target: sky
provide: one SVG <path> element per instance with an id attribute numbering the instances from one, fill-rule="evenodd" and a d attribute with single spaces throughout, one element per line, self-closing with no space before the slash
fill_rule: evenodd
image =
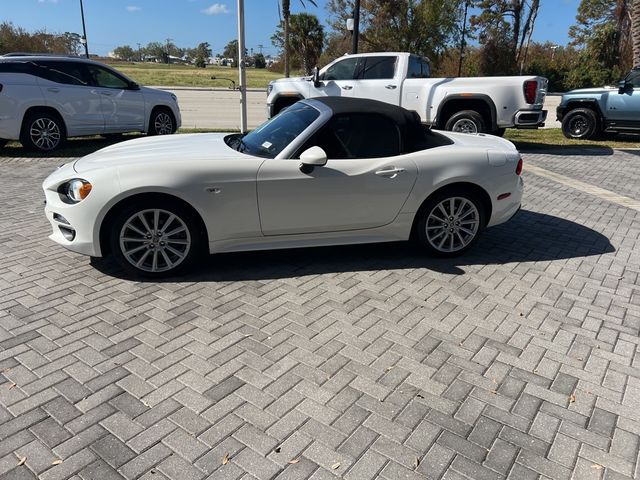
<path id="1" fill-rule="evenodd" d="M 128 45 L 136 49 L 138 43 L 144 45 L 153 41 L 165 42 L 168 38 L 179 47 L 193 47 L 202 42 L 209 42 L 214 53 L 222 53 L 225 45 L 231 40 L 237 38 L 237 0 L 83 0 L 88 42 L 91 53 L 106 55 L 117 46 Z M 0 22 L 8 21 L 29 31 L 44 29 L 52 33 L 82 32 L 80 9 L 80 0 L 0 0 Z M 245 13 L 246 47 L 256 52 L 261 50 L 265 54 L 277 55 L 277 51 L 272 45 L 270 39 L 279 21 L 278 0 L 245 0 Z M 541 5 L 533 36 L 534 41 L 549 41 L 562 46 L 568 42 L 568 29 L 574 22 L 580 0 L 541 0 Z M 317 15 L 322 23 L 326 25 L 326 0 L 317 0 L 317 8 L 306 0 L 306 11 Z M 301 0 L 291 0 L 292 13 L 303 11 Z"/>

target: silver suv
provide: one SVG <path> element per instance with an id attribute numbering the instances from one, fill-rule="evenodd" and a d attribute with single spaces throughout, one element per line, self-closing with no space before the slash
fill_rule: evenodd
<path id="1" fill-rule="evenodd" d="M 150 135 L 173 134 L 182 123 L 176 96 L 168 92 L 139 86 L 135 82 L 113 69 L 97 62 L 80 58 L 26 55 L 22 56 L 0 56 L 0 148 L 9 140 L 19 140 L 25 148 L 43 151 L 53 151 L 68 137 L 102 134 L 117 134 L 127 132 L 145 132 Z"/>

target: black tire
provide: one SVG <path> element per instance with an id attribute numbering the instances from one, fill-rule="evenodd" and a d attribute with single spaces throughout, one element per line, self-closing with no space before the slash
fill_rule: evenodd
<path id="1" fill-rule="evenodd" d="M 279 113 L 286 108 L 298 102 L 301 99 L 295 98 L 288 98 L 290 99 L 286 99 L 277 101 L 274 107 L 273 112 L 273 116 L 277 115 Z"/>
<path id="2" fill-rule="evenodd" d="M 64 124 L 58 116 L 48 112 L 32 112 L 24 118 L 20 135 L 20 143 L 27 149 L 42 152 L 50 152 L 55 150 L 61 146 L 65 139 L 66 133 Z"/>
<path id="3" fill-rule="evenodd" d="M 597 115 L 591 108 L 577 108 L 567 112 L 562 121 L 562 130 L 565 137 L 571 139 L 577 139 L 584 140 L 592 138 L 599 133 L 599 124 Z"/>
<path id="4" fill-rule="evenodd" d="M 476 243 L 486 225 L 485 210 L 482 200 L 474 193 L 461 188 L 451 188 L 440 192 L 429 198 L 418 213 L 417 226 L 417 238 L 422 247 L 426 249 L 431 255 L 441 257 L 453 257 L 464 253 Z M 451 213 L 451 200 L 453 200 L 453 209 Z M 445 212 L 451 214 L 446 217 Z"/>
<path id="5" fill-rule="evenodd" d="M 503 137 L 506 131 L 506 128 L 497 128 L 491 132 L 491 136 L 492 135 L 500 137 Z"/>
<path id="6" fill-rule="evenodd" d="M 8 140 L 4 139 L 0 139 L 0 148 L 2 148 L 7 144 Z"/>
<path id="7" fill-rule="evenodd" d="M 445 130 L 464 133 L 481 133 L 486 132 L 485 124 L 482 116 L 477 112 L 473 110 L 465 110 L 454 113 L 448 120 L 445 125 Z"/>
<path id="8" fill-rule="evenodd" d="M 148 131 L 148 135 L 166 135 L 175 133 L 176 129 L 176 121 L 174 116 L 170 109 L 163 107 L 153 109 L 150 119 Z"/>
<path id="9" fill-rule="evenodd" d="M 178 274 L 184 272 L 193 266 L 194 261 L 204 252 L 204 235 L 199 226 L 200 224 L 192 211 L 180 205 L 161 201 L 146 200 L 126 206 L 115 217 L 109 231 L 109 239 L 111 251 L 117 263 L 127 272 L 134 275 L 156 278 Z"/>

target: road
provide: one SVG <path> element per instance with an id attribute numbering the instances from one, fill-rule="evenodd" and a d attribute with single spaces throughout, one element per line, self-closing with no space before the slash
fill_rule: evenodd
<path id="1" fill-rule="evenodd" d="M 581 156 L 564 149 L 555 154 L 524 154 L 526 193 L 522 210 L 509 223 L 488 229 L 472 251 L 457 259 L 433 259 L 404 243 L 216 255 L 203 260 L 194 273 L 160 282 L 125 278 L 111 262 L 70 253 L 48 239 L 51 227 L 43 214 L 41 181 L 67 158 L 1 158 L 0 223 L 0 480 L 63 480 L 348 479 L 367 480 L 482 479 L 627 480 L 638 479 L 640 434 L 640 155 L 602 148 Z"/>
<path id="2" fill-rule="evenodd" d="M 163 87 L 155 87 L 170 91 L 175 94 L 178 98 L 182 114 L 182 127 L 187 128 L 232 129 L 236 130 L 240 128 L 240 96 L 239 91 L 218 89 Z M 247 92 L 248 127 L 252 130 L 267 119 L 266 106 L 266 91 L 262 89 L 252 89 Z M 545 107 L 549 112 L 546 128 L 560 128 L 560 123 L 555 121 L 555 109 L 560 100 L 560 96 L 553 95 L 546 98 Z"/>

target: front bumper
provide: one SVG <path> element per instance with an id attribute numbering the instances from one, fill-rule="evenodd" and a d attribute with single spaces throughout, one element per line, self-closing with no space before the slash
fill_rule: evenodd
<path id="1" fill-rule="evenodd" d="M 71 179 L 81 177 L 73 170 L 73 163 L 68 163 L 52 173 L 43 183 L 46 205 L 44 210 L 45 215 L 51 226 L 52 232 L 49 238 L 60 245 L 73 252 L 97 257 L 101 256 L 99 237 L 97 227 L 101 210 L 106 192 L 94 186 L 97 184 L 85 175 L 81 176 L 93 183 L 94 188 L 86 199 L 78 203 L 73 204 L 66 201 L 63 195 L 58 192 L 58 187 Z"/>
<path id="2" fill-rule="evenodd" d="M 516 128 L 535 128 L 544 126 L 545 121 L 547 116 L 547 110 L 519 110 L 514 117 L 514 124 Z"/>

